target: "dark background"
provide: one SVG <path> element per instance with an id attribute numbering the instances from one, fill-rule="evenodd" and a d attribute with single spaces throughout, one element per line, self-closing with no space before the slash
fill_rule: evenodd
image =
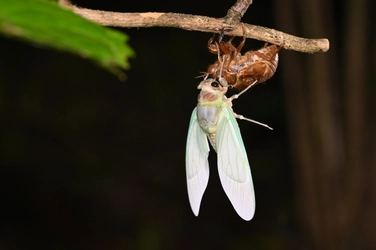
<path id="1" fill-rule="evenodd" d="M 277 72 L 266 84 L 260 84 L 233 102 L 235 112 L 270 125 L 274 131 L 243 121 L 239 121 L 253 176 L 257 206 L 255 216 L 250 222 L 243 221 L 234 211 L 219 182 L 214 151 L 210 155 L 211 177 L 201 205 L 200 215 L 196 218 L 191 211 L 187 196 L 185 174 L 185 145 L 190 115 L 197 102 L 199 76 L 217 57 L 207 52 L 206 43 L 212 34 L 168 28 L 117 29 L 130 35 L 130 44 L 136 53 L 125 83 L 88 61 L 74 56 L 0 37 L 0 150 L 1 202 L 0 249 L 375 249 L 375 194 L 376 168 L 375 101 L 375 33 L 372 1 L 308 1 L 253 1 L 242 22 L 270 27 L 298 36 L 312 38 L 328 38 L 332 44 L 329 52 L 311 55 L 285 50 L 280 51 L 280 62 Z M 88 8 L 124 12 L 172 12 L 223 17 L 234 1 L 166 1 L 73 1 L 77 5 Z M 264 42 L 248 39 L 243 51 L 260 48 Z"/>

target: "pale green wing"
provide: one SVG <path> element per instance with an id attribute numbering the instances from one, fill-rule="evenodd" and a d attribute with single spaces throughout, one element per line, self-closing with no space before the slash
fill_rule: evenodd
<path id="1" fill-rule="evenodd" d="M 188 132 L 186 150 L 186 171 L 188 194 L 189 199 L 192 210 L 195 215 L 198 216 L 200 205 L 203 195 L 208 183 L 209 175 L 209 167 L 208 160 L 209 148 L 208 141 L 206 135 L 199 125 L 197 118 L 197 108 L 195 108 L 192 113 Z"/>
<path id="2" fill-rule="evenodd" d="M 218 121 L 217 128 L 217 143 L 218 165 L 219 174 L 222 186 L 225 192 L 239 216 L 247 221 L 252 219 L 255 211 L 255 198 L 251 173 L 246 151 L 244 145 L 238 125 L 231 109 L 227 107 L 224 107 Z"/>

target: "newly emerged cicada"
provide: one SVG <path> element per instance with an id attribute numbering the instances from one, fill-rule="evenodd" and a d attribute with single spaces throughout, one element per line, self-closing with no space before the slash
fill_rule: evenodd
<path id="1" fill-rule="evenodd" d="M 238 94 L 228 98 L 225 96 L 228 86 L 226 79 L 222 78 L 221 72 L 223 68 L 221 68 L 219 74 L 218 80 L 211 78 L 206 79 L 201 82 L 198 87 L 201 91 L 198 97 L 198 102 L 197 106 L 193 111 L 191 117 L 187 139 L 186 152 L 186 175 L 189 201 L 193 212 L 197 217 L 199 212 L 201 201 L 209 180 L 209 170 L 208 155 L 210 150 L 208 140 L 216 152 L 218 157 L 217 163 L 220 180 L 223 188 L 233 207 L 241 218 L 248 221 L 252 219 L 255 211 L 255 198 L 251 173 L 247 155 L 236 118 L 253 122 L 271 129 L 269 126 L 244 117 L 233 112 L 232 107 L 232 100 L 237 98 L 254 84 L 252 84 Z"/>
<path id="2" fill-rule="evenodd" d="M 251 50 L 242 55 L 241 50 L 245 43 L 246 37 L 244 36 L 237 48 L 232 43 L 233 38 L 232 36 L 228 42 L 222 42 L 223 34 L 219 36 L 218 42 L 214 42 L 215 34 L 208 42 L 208 48 L 211 53 L 218 55 L 218 59 L 214 64 L 210 65 L 207 71 L 207 76 L 217 79 L 219 78 L 222 65 L 223 65 L 223 70 L 222 74 L 224 79 L 226 79 L 227 83 L 234 88 L 242 90 L 255 82 L 260 83 L 264 82 L 273 76 L 278 66 L 278 53 L 282 47 L 275 45 L 267 45 L 267 43 L 261 48 L 255 51 Z"/>

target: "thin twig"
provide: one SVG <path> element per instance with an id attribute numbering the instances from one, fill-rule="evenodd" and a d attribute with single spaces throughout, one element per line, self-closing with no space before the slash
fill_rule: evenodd
<path id="1" fill-rule="evenodd" d="M 252 4 L 252 0 L 237 0 L 235 4 L 228 10 L 227 14 L 224 18 L 229 22 L 240 22 L 241 19 L 247 10 L 250 4 Z"/>
<path id="2" fill-rule="evenodd" d="M 243 36 L 242 22 L 228 23 L 227 18 L 214 18 L 203 16 L 185 14 L 152 12 L 140 13 L 123 13 L 88 9 L 79 7 L 72 5 L 66 0 L 58 0 L 61 5 L 70 9 L 77 14 L 87 19 L 102 25 L 108 26 L 134 28 L 135 27 L 170 27 L 179 28 L 192 31 L 197 31 L 215 33 L 219 33 L 223 31 L 226 35 L 235 36 Z M 307 53 L 326 52 L 329 48 L 329 41 L 326 39 L 309 39 L 293 36 L 273 29 L 249 24 L 244 24 L 246 37 L 278 45 L 283 45 L 283 48 Z"/>

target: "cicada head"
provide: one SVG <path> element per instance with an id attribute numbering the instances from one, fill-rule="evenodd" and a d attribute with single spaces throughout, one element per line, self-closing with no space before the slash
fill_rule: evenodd
<path id="1" fill-rule="evenodd" d="M 224 95 L 227 91 L 227 85 L 226 87 L 227 82 L 220 78 L 219 81 L 216 80 L 212 78 L 211 78 L 201 81 L 197 88 L 201 90 L 202 93 L 207 93 Z"/>

